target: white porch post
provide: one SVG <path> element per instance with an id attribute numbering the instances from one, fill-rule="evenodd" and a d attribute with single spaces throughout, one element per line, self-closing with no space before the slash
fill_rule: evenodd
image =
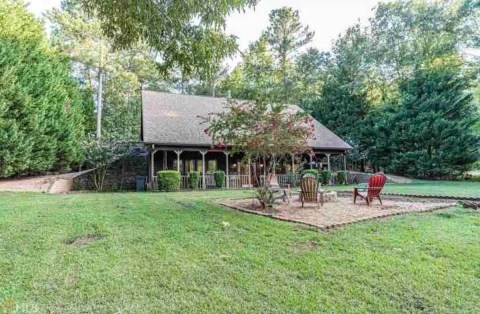
<path id="1" fill-rule="evenodd" d="M 206 167 L 205 156 L 207 153 L 207 151 L 205 150 L 200 151 L 200 152 L 202 156 L 202 189 L 206 189 Z"/>
<path id="2" fill-rule="evenodd" d="M 327 158 L 327 163 L 328 171 L 331 171 L 330 160 L 330 155 L 332 154 L 328 153 L 326 154 Z"/>
<path id="3" fill-rule="evenodd" d="M 248 178 L 249 178 L 248 184 L 251 188 L 252 184 L 251 171 L 251 159 L 249 156 L 248 161 Z"/>
<path id="4" fill-rule="evenodd" d="M 175 152 L 177 155 L 177 171 L 180 172 L 180 156 L 183 151 L 179 150 L 175 150 Z"/>
<path id="5" fill-rule="evenodd" d="M 310 153 L 309 155 L 310 165 L 310 169 L 314 168 L 313 167 L 313 163 L 312 165 L 313 161 L 313 157 Z"/>
<path id="6" fill-rule="evenodd" d="M 224 151 L 224 153 L 226 157 L 226 187 L 228 190 L 229 186 L 229 156 L 230 152 L 226 151 Z"/>
<path id="7" fill-rule="evenodd" d="M 152 148 L 150 152 L 150 167 L 149 180 L 152 186 L 151 186 L 153 189 L 153 183 L 155 174 L 154 167 L 154 157 L 156 152 L 153 148 L 153 145 Z"/>
<path id="8" fill-rule="evenodd" d="M 343 158 L 344 168 L 345 173 L 347 170 L 346 159 L 346 155 L 344 154 L 342 154 Z"/>
<path id="9" fill-rule="evenodd" d="M 167 170 L 168 165 L 167 160 L 167 152 L 165 149 L 163 152 L 163 170 Z"/>

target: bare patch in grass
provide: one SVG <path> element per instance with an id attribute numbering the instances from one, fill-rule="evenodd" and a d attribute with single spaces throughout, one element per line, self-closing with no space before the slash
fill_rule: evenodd
<path id="1" fill-rule="evenodd" d="M 292 246 L 292 249 L 294 253 L 299 253 L 308 251 L 312 251 L 318 248 L 319 244 L 317 241 L 311 240 L 307 240 L 309 241 L 304 241 L 294 242 Z"/>
<path id="2" fill-rule="evenodd" d="M 90 244 L 103 238 L 103 235 L 99 234 L 86 234 L 77 236 L 74 237 L 66 240 L 65 243 L 69 245 L 80 246 L 85 246 Z"/>

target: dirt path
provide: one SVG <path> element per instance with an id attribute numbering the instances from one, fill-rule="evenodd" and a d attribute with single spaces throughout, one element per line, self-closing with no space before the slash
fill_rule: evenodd
<path id="1" fill-rule="evenodd" d="M 56 175 L 40 176 L 12 179 L 4 179 L 0 180 L 0 191 L 29 192 L 36 192 L 58 194 L 62 194 L 70 192 L 74 178 L 87 172 L 92 171 L 87 169 L 86 171 Z"/>

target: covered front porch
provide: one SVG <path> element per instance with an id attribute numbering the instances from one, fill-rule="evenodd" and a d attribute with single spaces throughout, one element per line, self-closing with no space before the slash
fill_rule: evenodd
<path id="1" fill-rule="evenodd" d="M 215 171 L 223 171 L 225 175 L 224 188 L 248 188 L 264 185 L 267 168 L 272 165 L 270 160 L 257 159 L 253 160 L 244 160 L 244 154 L 233 154 L 227 150 L 214 149 L 206 147 L 164 146 L 149 144 L 148 164 L 149 168 L 148 185 L 150 189 L 157 190 L 156 173 L 161 170 L 177 170 L 181 175 L 181 189 L 189 188 L 188 177 L 189 172 L 197 171 L 201 174 L 199 188 L 207 189 L 216 188 L 214 176 Z M 289 184 L 296 187 L 300 179 L 299 170 L 307 168 L 314 168 L 320 170 L 328 170 L 333 172 L 346 169 L 346 161 L 345 157 L 346 151 L 342 150 L 317 150 L 314 157 L 307 154 L 295 155 L 287 154 L 275 162 L 274 169 L 280 184 Z"/>

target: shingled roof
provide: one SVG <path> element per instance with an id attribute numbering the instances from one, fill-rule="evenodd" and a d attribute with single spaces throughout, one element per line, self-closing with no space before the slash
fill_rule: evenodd
<path id="1" fill-rule="evenodd" d="M 209 112 L 216 113 L 224 111 L 227 99 L 200 96 L 184 95 L 150 91 L 142 91 L 142 136 L 144 144 L 152 144 L 168 146 L 195 146 L 208 147 L 212 145 L 211 139 L 204 132 L 206 124 L 200 124 L 201 120 L 198 116 L 206 116 Z M 348 150 L 352 147 L 316 120 L 314 120 L 314 127 L 316 134 L 316 139 L 309 142 L 311 147 L 318 150 Z M 292 108 L 299 109 L 298 107 L 292 105 Z"/>

